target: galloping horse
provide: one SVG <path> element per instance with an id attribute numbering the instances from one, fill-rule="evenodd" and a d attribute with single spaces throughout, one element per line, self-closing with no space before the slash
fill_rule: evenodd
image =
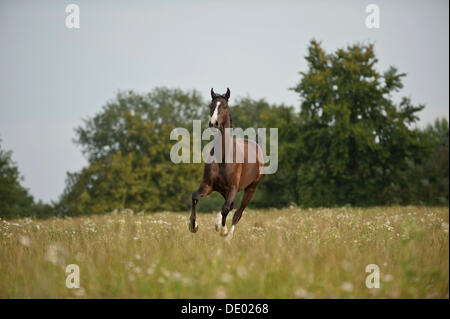
<path id="1" fill-rule="evenodd" d="M 228 101 L 230 97 L 230 90 L 228 89 L 225 95 L 216 94 L 212 88 L 211 91 L 210 118 L 209 127 L 218 128 L 221 134 L 222 142 L 222 160 L 218 163 L 213 160 L 210 163 L 206 162 L 204 168 L 203 179 L 197 191 L 192 194 L 192 209 L 189 226 L 189 230 L 194 233 L 198 231 L 198 226 L 196 220 L 196 204 L 201 197 L 207 196 L 214 191 L 218 192 L 224 197 L 225 202 L 221 210 L 217 215 L 216 224 L 216 230 L 223 236 L 227 236 L 227 240 L 232 238 L 235 226 L 239 221 L 244 210 L 251 200 L 258 184 L 263 177 L 262 170 L 264 163 L 262 152 L 258 144 L 251 140 L 234 138 L 230 134 L 232 122 L 229 110 Z M 240 206 L 234 214 L 231 227 L 229 232 L 227 231 L 226 220 L 228 213 L 234 208 L 236 195 L 240 190 L 244 190 L 244 195 Z M 231 143 L 232 140 L 233 154 L 233 161 L 226 160 L 226 143 Z M 240 152 L 243 156 L 243 161 L 236 160 L 236 155 Z M 214 146 L 210 154 L 212 157 L 216 151 Z"/>

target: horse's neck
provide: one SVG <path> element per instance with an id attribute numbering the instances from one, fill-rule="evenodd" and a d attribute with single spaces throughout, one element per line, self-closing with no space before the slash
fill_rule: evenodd
<path id="1" fill-rule="evenodd" d="M 225 121 L 224 129 L 222 133 L 222 145 L 224 146 L 225 137 L 228 135 L 228 137 L 231 136 L 232 123 L 231 116 L 228 112 L 228 117 L 226 123 Z"/>
<path id="2" fill-rule="evenodd" d="M 226 128 L 232 128 L 232 120 L 231 115 L 232 114 L 228 113 L 228 116 L 224 126 Z"/>
<path id="3" fill-rule="evenodd" d="M 223 132 L 221 132 L 222 138 L 222 163 L 225 163 L 225 158 L 226 142 L 232 143 L 233 139 L 232 138 L 231 129 L 232 131 L 232 124 L 231 117 L 229 114 L 225 125 L 224 126 Z"/>

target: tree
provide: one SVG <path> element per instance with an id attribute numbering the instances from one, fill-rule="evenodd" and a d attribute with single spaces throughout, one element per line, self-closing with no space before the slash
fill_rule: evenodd
<path id="1" fill-rule="evenodd" d="M 433 125 L 429 124 L 422 132 L 422 141 L 429 146 L 431 152 L 429 152 L 421 163 L 416 163 L 410 162 L 408 168 L 402 174 L 402 185 L 391 195 L 400 198 L 402 204 L 415 204 L 448 205 L 449 201 L 449 131 L 448 120 L 444 119 L 437 119 Z"/>
<path id="2" fill-rule="evenodd" d="M 133 92 L 120 92 L 116 98 L 103 107 L 102 111 L 84 122 L 76 131 L 77 136 L 75 140 L 90 163 L 79 172 L 68 173 L 65 190 L 58 206 L 58 211 L 64 215 L 72 215 L 109 212 L 115 209 L 131 208 L 136 211 L 179 210 L 189 209 L 191 192 L 197 188 L 202 176 L 203 164 L 173 164 L 169 159 L 170 149 L 175 142 L 169 139 L 169 134 L 174 127 L 183 127 L 192 132 L 192 120 L 202 119 L 206 128 L 209 108 L 196 91 L 185 92 L 163 88 L 157 88 L 144 96 Z M 238 99 L 232 106 L 233 123 L 234 127 L 278 127 L 283 140 L 293 142 L 296 138 L 288 131 L 297 127 L 293 124 L 297 117 L 292 107 L 281 105 L 272 105 L 263 100 L 253 100 L 249 98 Z M 289 164 L 281 167 L 281 174 L 267 176 L 255 195 L 252 205 L 257 207 L 282 206 L 293 201 L 294 191 L 288 192 L 291 174 Z M 199 203 L 199 211 L 214 211 L 220 209 L 224 199 L 218 194 L 212 194 Z M 292 144 L 285 143 L 286 148 L 280 147 L 280 156 L 287 159 Z"/>
<path id="3" fill-rule="evenodd" d="M 3 150 L 0 144 L 0 217 L 7 218 L 13 218 L 18 217 L 27 216 L 32 212 L 33 199 L 31 195 L 29 195 L 28 190 L 23 187 L 20 183 L 23 179 L 23 178 L 20 174 L 16 163 L 12 161 L 12 152 Z"/>
<path id="4" fill-rule="evenodd" d="M 270 128 L 278 128 L 279 139 L 278 148 L 278 159 L 279 165 L 276 174 L 266 175 L 258 187 L 253 199 L 250 203 L 250 207 L 281 207 L 286 206 L 292 202 L 297 202 L 298 191 L 296 190 L 297 180 L 297 174 L 295 174 L 299 164 L 296 153 L 298 133 L 298 116 L 292 106 L 270 104 L 263 99 L 255 100 L 248 97 L 239 99 L 231 106 L 231 110 L 233 121 L 233 126 L 245 129 L 249 127 L 258 128 L 266 128 L 268 134 Z M 269 137 L 267 134 L 267 148 L 269 148 Z"/>
<path id="5" fill-rule="evenodd" d="M 449 201 L 449 125 L 446 119 L 442 118 L 435 121 L 434 125 L 428 125 L 425 132 L 430 136 L 433 149 L 430 157 L 425 160 L 423 164 L 425 174 L 424 178 L 428 178 L 428 182 L 431 187 L 429 194 L 429 197 L 423 200 L 431 204 L 444 204 L 448 205 Z"/>
<path id="6" fill-rule="evenodd" d="M 308 72 L 301 72 L 302 79 L 293 89 L 301 97 L 300 130 L 297 153 L 301 166 L 298 172 L 298 196 L 301 204 L 306 206 L 353 205 L 375 205 L 396 202 L 388 194 L 401 184 L 400 173 L 407 168 L 409 162 L 419 162 L 427 150 L 426 144 L 422 143 L 419 131 L 410 127 L 418 120 L 417 112 L 423 109 L 424 105 L 414 106 L 408 98 L 402 98 L 398 104 L 394 102 L 392 95 L 403 87 L 402 78 L 407 75 L 400 72 L 393 66 L 383 73 L 378 72 L 376 68 L 377 61 L 373 45 L 356 44 L 329 54 L 324 51 L 319 42 L 312 40 L 306 58 L 308 65 Z"/>
<path id="7" fill-rule="evenodd" d="M 190 202 L 190 195 L 201 178 L 202 166 L 193 164 L 173 164 L 170 160 L 170 150 L 175 141 L 170 141 L 170 133 L 174 127 L 184 127 L 192 132 L 192 120 L 206 118 L 208 109 L 197 91 L 186 92 L 176 89 L 157 88 L 145 95 L 138 94 L 132 91 L 118 93 L 116 99 L 106 104 L 101 111 L 92 118 L 84 121 L 84 125 L 77 128 L 75 141 L 81 148 L 89 163 L 81 172 L 68 174 L 66 186 L 59 205 L 60 213 L 70 215 L 108 212 L 117 209 L 130 208 L 137 211 L 174 210 L 188 209 Z"/>

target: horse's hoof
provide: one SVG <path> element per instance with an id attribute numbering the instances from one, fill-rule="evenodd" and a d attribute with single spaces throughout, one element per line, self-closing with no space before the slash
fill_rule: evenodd
<path id="1" fill-rule="evenodd" d="M 225 241 L 229 243 L 233 237 L 234 229 L 234 225 L 232 225 L 228 234 L 225 238 Z"/>
<path id="2" fill-rule="evenodd" d="M 196 221 L 195 220 L 193 224 L 192 222 L 190 223 L 189 224 L 189 229 L 192 233 L 196 233 L 198 230 L 198 225 Z"/>
<path id="3" fill-rule="evenodd" d="M 226 226 L 223 226 L 220 230 L 220 235 L 223 236 L 227 236 L 228 232 L 228 230 Z"/>

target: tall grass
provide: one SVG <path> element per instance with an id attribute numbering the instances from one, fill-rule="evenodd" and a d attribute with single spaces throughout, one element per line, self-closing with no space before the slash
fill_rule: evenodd
<path id="1" fill-rule="evenodd" d="M 27 219 L 0 221 L 0 298 L 274 298 L 449 298 L 449 208 L 420 207 L 365 208 L 348 208 L 303 210 L 296 208 L 277 210 L 246 210 L 229 244 L 214 229 L 215 214 L 199 214 L 199 232 L 192 235 L 188 230 L 188 213 L 134 214 L 128 211 L 99 216 L 42 220 Z M 67 264 L 77 264 L 80 269 L 81 289 L 66 288 L 66 268 Z M 366 288 L 366 267 L 370 263 L 380 267 L 381 278 L 379 290 Z"/>

